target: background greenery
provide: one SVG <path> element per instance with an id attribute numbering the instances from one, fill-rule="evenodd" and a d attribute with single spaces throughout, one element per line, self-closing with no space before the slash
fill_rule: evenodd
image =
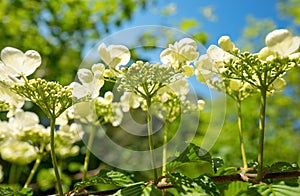
<path id="1" fill-rule="evenodd" d="M 73 81 L 77 70 L 82 60 L 82 51 L 98 42 L 102 38 L 109 33 L 111 28 L 119 27 L 122 23 L 130 20 L 135 11 L 157 6 L 155 1 L 135 0 L 111 0 L 95 1 L 91 0 L 85 1 L 61 0 L 49 1 L 2 0 L 0 4 L 0 48 L 7 46 L 15 47 L 24 51 L 31 49 L 39 51 L 42 56 L 43 62 L 42 67 L 35 73 L 35 77 L 43 77 L 49 80 L 57 80 L 66 85 Z M 299 78 L 300 68 L 296 68 L 285 77 L 289 86 L 282 92 L 275 94 L 268 99 L 266 136 L 265 141 L 265 164 L 279 161 L 296 161 L 300 164 L 300 93 Z M 210 151 L 213 157 L 223 157 L 226 166 L 242 166 L 239 147 L 234 102 L 228 97 L 226 106 L 227 112 L 224 126 L 216 143 Z M 245 131 L 246 152 L 249 160 L 256 160 L 258 140 L 258 96 L 253 96 L 244 100 L 242 109 L 245 116 L 243 124 Z M 238 41 L 238 46 L 247 50 L 256 51 L 263 45 L 265 35 L 277 26 L 269 19 L 259 20 L 249 16 L 242 36 Z M 279 6 L 278 14 L 287 16 L 293 21 L 293 25 L 286 28 L 299 29 L 300 21 L 300 0 L 276 0 Z M 209 35 L 197 28 L 199 21 L 191 19 L 181 19 L 176 28 L 193 34 L 194 38 L 204 44 L 208 42 Z M 81 166 L 79 162 L 83 163 L 83 155 L 59 161 L 62 163 L 71 163 L 69 164 L 61 164 L 67 172 L 63 178 L 68 179 L 70 186 L 73 180 L 79 179 L 76 173 Z M 46 168 L 51 168 L 50 162 L 43 162 L 36 180 L 49 179 L 42 187 L 43 192 L 47 190 L 47 186 L 51 186 L 52 181 Z M 205 127 L 210 120 L 210 112 L 206 111 L 201 114 L 200 126 L 195 141 L 200 143 L 205 131 Z M 0 164 L 4 166 L 4 173 L 7 178 L 10 165 L 1 159 Z M 100 161 L 93 157 L 91 162 L 90 169 L 96 169 L 99 165 Z M 31 165 L 22 169 L 21 173 L 28 173 Z M 162 10 L 164 14 L 168 17 L 168 10 Z M 82 153 L 84 153 L 84 145 L 82 145 Z M 137 177 L 143 174 L 136 173 Z M 27 106 L 29 110 L 33 106 Z M 109 167 L 102 164 L 101 167 Z"/>

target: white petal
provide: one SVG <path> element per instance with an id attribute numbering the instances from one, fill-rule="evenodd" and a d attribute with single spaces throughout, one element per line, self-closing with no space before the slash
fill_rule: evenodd
<path id="1" fill-rule="evenodd" d="M 173 54 L 173 52 L 170 48 L 166 48 L 168 49 L 163 50 L 160 55 L 160 58 L 163 64 L 166 64 L 171 63 L 175 61 Z"/>
<path id="2" fill-rule="evenodd" d="M 235 47 L 234 43 L 232 43 L 229 36 L 221 36 L 218 41 L 219 46 L 225 51 L 229 52 L 233 51 L 233 50 Z"/>
<path id="3" fill-rule="evenodd" d="M 214 61 L 218 62 L 222 62 L 229 59 L 229 58 L 233 58 L 234 56 L 227 52 L 226 52 L 217 46 L 216 45 L 212 45 L 208 48 L 207 52 L 208 56 Z"/>
<path id="4" fill-rule="evenodd" d="M 107 49 L 105 44 L 103 42 L 98 48 L 98 52 L 101 58 L 104 62 L 105 64 L 109 65 L 111 61 L 111 56 L 108 50 Z"/>
<path id="5" fill-rule="evenodd" d="M 273 31 L 268 34 L 265 39 L 266 44 L 268 47 L 272 47 L 285 40 L 288 38 L 291 38 L 292 35 L 291 34 L 287 29 L 277 29 Z"/>
<path id="6" fill-rule="evenodd" d="M 41 58 L 40 54 L 36 51 L 32 50 L 29 50 L 25 52 L 25 58 L 22 67 L 23 68 L 19 70 L 27 76 L 32 74 L 41 64 Z"/>
<path id="7" fill-rule="evenodd" d="M 98 64 L 94 64 L 91 69 L 94 74 L 96 71 L 100 71 L 102 74 L 105 70 L 105 68 L 104 64 L 100 63 L 96 63 Z"/>
<path id="8" fill-rule="evenodd" d="M 128 48 L 122 45 L 110 45 L 108 48 L 108 49 L 110 53 L 112 58 L 118 58 L 120 59 L 120 63 L 119 61 L 118 65 L 125 65 L 129 62 L 130 58 L 130 52 Z"/>
<path id="9" fill-rule="evenodd" d="M 80 69 L 79 69 L 77 73 L 78 77 L 80 81 L 80 82 L 85 83 L 91 83 L 93 81 L 93 77 L 94 77 L 92 72 L 88 69 L 84 68 Z"/>
<path id="10" fill-rule="evenodd" d="M 189 45 L 194 47 L 197 48 L 197 44 L 196 41 L 192 40 L 194 39 L 188 38 L 184 38 L 180 40 L 179 39 L 178 45 L 180 46 Z"/>
<path id="11" fill-rule="evenodd" d="M 291 33 L 288 30 L 284 29 L 278 29 L 269 33 L 266 37 L 265 42 L 266 40 L 266 45 L 273 51 L 278 53 L 278 54 L 282 56 L 286 56 L 293 53 L 294 52 L 299 48 L 300 44 L 300 38 L 297 36 L 293 37 Z"/>
<path id="12" fill-rule="evenodd" d="M 4 64 L 8 67 L 15 71 L 15 75 L 17 73 L 19 73 L 19 71 L 23 65 L 24 60 L 25 58 L 25 54 L 21 51 L 15 48 L 11 47 L 5 47 L 1 52 L 1 58 Z"/>
<path id="13" fill-rule="evenodd" d="M 107 104 L 108 103 L 112 103 L 114 96 L 112 92 L 111 91 L 107 91 L 104 96 L 104 98 Z"/>
<path id="14" fill-rule="evenodd" d="M 73 97 L 77 98 L 78 99 L 82 98 L 88 95 L 88 89 L 80 84 L 76 82 L 74 82 L 70 84 L 70 88 L 71 87 L 73 88 L 72 93 Z"/>

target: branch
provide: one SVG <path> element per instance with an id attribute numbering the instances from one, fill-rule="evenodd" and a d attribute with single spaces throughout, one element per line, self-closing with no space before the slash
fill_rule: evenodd
<path id="1" fill-rule="evenodd" d="M 229 175 L 215 176 L 209 177 L 215 182 L 222 182 L 241 181 L 245 181 L 245 179 L 255 179 L 257 176 L 257 174 L 231 174 Z M 296 171 L 290 172 L 286 172 L 270 173 L 263 176 L 263 179 L 273 179 L 286 178 L 299 177 L 300 175 L 300 169 Z M 112 194 L 123 188 L 118 188 L 114 190 L 104 191 L 100 191 L 90 192 L 78 193 L 70 192 L 64 195 L 67 196 L 86 196 L 91 194 L 96 195 L 103 195 Z M 174 186 L 170 183 L 158 183 L 156 188 L 163 189 L 171 188 Z"/>

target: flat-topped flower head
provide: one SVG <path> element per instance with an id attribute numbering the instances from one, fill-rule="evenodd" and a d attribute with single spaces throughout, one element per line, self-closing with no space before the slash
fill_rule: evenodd
<path id="1" fill-rule="evenodd" d="M 110 45 L 107 47 L 103 42 L 98 48 L 98 52 L 103 62 L 107 65 L 114 71 L 115 71 L 119 70 L 119 66 L 124 65 L 126 65 L 130 60 L 130 52 L 128 48 L 122 45 Z"/>
<path id="2" fill-rule="evenodd" d="M 32 74 L 41 64 L 41 57 L 39 53 L 37 51 L 33 50 L 29 50 L 24 53 L 20 50 L 12 47 L 5 47 L 1 52 L 1 59 L 3 63 L 7 68 L 8 66 L 8 74 L 14 77 L 17 77 L 22 75 L 27 76 Z"/>
<path id="3" fill-rule="evenodd" d="M 153 97 L 157 92 L 161 88 L 165 86 L 178 80 L 181 76 L 175 70 L 172 66 L 168 65 L 155 64 L 151 64 L 147 62 L 145 63 L 141 61 L 137 61 L 137 62 L 132 64 L 128 69 L 124 69 L 122 73 L 118 79 L 118 90 L 125 92 L 132 92 L 146 99 Z"/>
<path id="4" fill-rule="evenodd" d="M 169 47 L 162 51 L 160 55 L 161 60 L 164 64 L 168 64 L 172 66 L 176 69 L 180 69 L 183 66 L 193 61 L 199 56 L 199 52 L 197 50 L 197 44 L 193 39 L 189 38 L 184 38 L 173 44 L 169 44 Z"/>
<path id="5" fill-rule="evenodd" d="M 266 46 L 272 51 L 277 53 L 281 56 L 287 56 L 293 53 L 299 49 L 300 43 L 300 37 L 298 36 L 292 36 L 292 34 L 286 29 L 276 29 L 268 34 L 265 39 Z"/>
<path id="6" fill-rule="evenodd" d="M 16 84 L 10 89 L 14 92 L 30 100 L 34 103 L 37 104 L 48 117 L 58 117 L 67 109 L 72 105 L 72 88 L 68 86 L 63 86 L 57 82 L 51 82 L 53 81 L 47 82 L 46 80 L 39 78 L 35 79 L 31 79 L 23 84 Z"/>

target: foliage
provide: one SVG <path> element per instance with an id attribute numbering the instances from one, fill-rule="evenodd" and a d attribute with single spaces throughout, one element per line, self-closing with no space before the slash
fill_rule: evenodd
<path id="1" fill-rule="evenodd" d="M 5 0 L 0 2 L 0 16 L 1 20 L 0 25 L 0 29 L 6 29 L 5 31 L 1 31 L 0 36 L 3 40 L 0 44 L 0 49 L 8 45 L 26 50 L 30 48 L 39 51 L 43 56 L 44 61 L 42 67 L 36 74 L 37 77 L 42 77 L 51 80 L 59 81 L 64 85 L 70 83 L 74 78 L 74 74 L 81 62 L 81 50 L 88 44 L 93 44 L 100 39 L 103 34 L 107 32 L 114 26 L 120 26 L 125 20 L 130 20 L 135 10 L 141 7 L 145 8 L 146 5 L 151 3 L 144 0 L 130 0 L 96 1 L 92 0 L 84 1 L 45 1 Z"/>

